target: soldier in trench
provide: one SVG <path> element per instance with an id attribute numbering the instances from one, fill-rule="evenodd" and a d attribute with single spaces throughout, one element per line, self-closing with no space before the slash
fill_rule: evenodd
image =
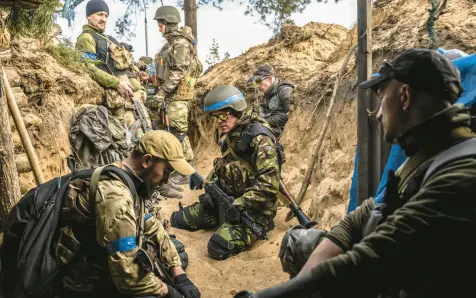
<path id="1" fill-rule="evenodd" d="M 468 297 L 474 292 L 471 272 L 476 265 L 476 257 L 472 251 L 474 240 L 468 236 L 476 233 L 476 155 L 474 148 L 475 135 L 470 128 L 470 115 L 462 104 L 452 105 L 462 93 L 459 71 L 450 60 L 435 51 L 426 49 L 408 49 L 390 62 L 385 61 L 377 74 L 370 80 L 362 84 L 360 88 L 371 88 L 381 99 L 377 118 L 382 124 L 386 141 L 400 145 L 409 159 L 395 172 L 390 171 L 382 204 L 376 204 L 372 198 L 365 201 L 328 232 L 313 229 L 307 230 L 298 226 L 287 232 L 282 242 L 280 255 L 284 270 L 290 274 L 292 280 L 257 293 L 241 292 L 235 297 L 270 298 L 315 297 Z"/>

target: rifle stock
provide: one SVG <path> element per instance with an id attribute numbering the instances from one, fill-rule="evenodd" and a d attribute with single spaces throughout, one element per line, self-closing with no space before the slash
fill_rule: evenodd
<path id="1" fill-rule="evenodd" d="M 161 107 L 162 119 L 167 131 L 170 132 L 170 128 L 168 114 L 168 110 L 167 105 L 164 101 L 161 105 Z"/>

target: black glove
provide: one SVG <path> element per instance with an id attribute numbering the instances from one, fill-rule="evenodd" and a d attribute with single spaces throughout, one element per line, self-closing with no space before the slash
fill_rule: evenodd
<path id="1" fill-rule="evenodd" d="M 176 276 L 174 281 L 175 283 L 175 288 L 186 298 L 198 298 L 202 297 L 198 289 L 187 276 L 186 274 L 181 274 L 177 276 Z"/>
<path id="2" fill-rule="evenodd" d="M 205 193 L 201 195 L 200 194 L 199 199 L 200 203 L 205 207 L 213 209 L 214 207 L 215 209 L 215 204 L 212 198 L 208 193 Z"/>
<path id="3" fill-rule="evenodd" d="M 197 172 L 196 172 L 191 175 L 190 174 L 189 182 L 189 186 L 191 190 L 202 189 L 203 185 L 203 177 Z"/>
<path id="4" fill-rule="evenodd" d="M 173 287 L 169 285 L 167 285 L 168 291 L 167 295 L 164 296 L 164 298 L 182 298 L 182 294 L 179 292 Z"/>
<path id="5" fill-rule="evenodd" d="M 233 207 L 228 208 L 225 213 L 225 217 L 228 222 L 232 224 L 237 225 L 241 223 L 241 212 L 238 208 L 233 206 Z"/>

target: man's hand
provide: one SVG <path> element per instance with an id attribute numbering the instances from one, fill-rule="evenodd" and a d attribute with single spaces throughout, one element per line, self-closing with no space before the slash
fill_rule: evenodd
<path id="1" fill-rule="evenodd" d="M 175 277 L 175 288 L 186 298 L 199 298 L 202 296 L 201 295 L 198 289 L 190 280 L 187 276 L 186 274 L 182 274 Z"/>
<path id="2" fill-rule="evenodd" d="M 140 71 L 138 75 L 139 79 L 139 80 L 144 82 L 149 80 L 150 78 L 149 74 L 145 71 Z"/>
<path id="3" fill-rule="evenodd" d="M 117 89 L 118 93 L 125 97 L 129 97 L 133 96 L 133 87 L 129 81 L 121 81 L 118 86 Z"/>
<path id="4" fill-rule="evenodd" d="M 203 177 L 197 172 L 196 172 L 191 175 L 190 174 L 189 182 L 189 186 L 191 190 L 193 190 L 202 189 L 203 185 Z"/>
<path id="5" fill-rule="evenodd" d="M 232 224 L 237 225 L 241 223 L 241 212 L 239 208 L 235 206 L 232 207 L 228 208 L 225 213 L 225 217 L 228 222 Z"/>

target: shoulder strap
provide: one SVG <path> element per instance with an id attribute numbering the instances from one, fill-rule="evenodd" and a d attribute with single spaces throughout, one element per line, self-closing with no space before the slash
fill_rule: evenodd
<path id="1" fill-rule="evenodd" d="M 101 174 L 104 172 L 111 172 L 118 175 L 125 183 L 131 192 L 132 196 L 136 199 L 137 193 L 134 183 L 128 173 L 123 170 L 114 166 L 108 165 L 107 166 L 103 166 L 96 169 L 93 172 L 90 180 L 89 193 L 90 198 L 95 198 L 97 193 L 97 189 Z"/>
<path id="2" fill-rule="evenodd" d="M 448 149 L 440 154 L 429 167 L 425 174 L 424 179 L 423 177 L 422 186 L 428 179 L 428 178 L 444 165 L 455 160 L 465 158 L 465 157 L 476 156 L 476 138 L 472 138 L 462 142 Z"/>

